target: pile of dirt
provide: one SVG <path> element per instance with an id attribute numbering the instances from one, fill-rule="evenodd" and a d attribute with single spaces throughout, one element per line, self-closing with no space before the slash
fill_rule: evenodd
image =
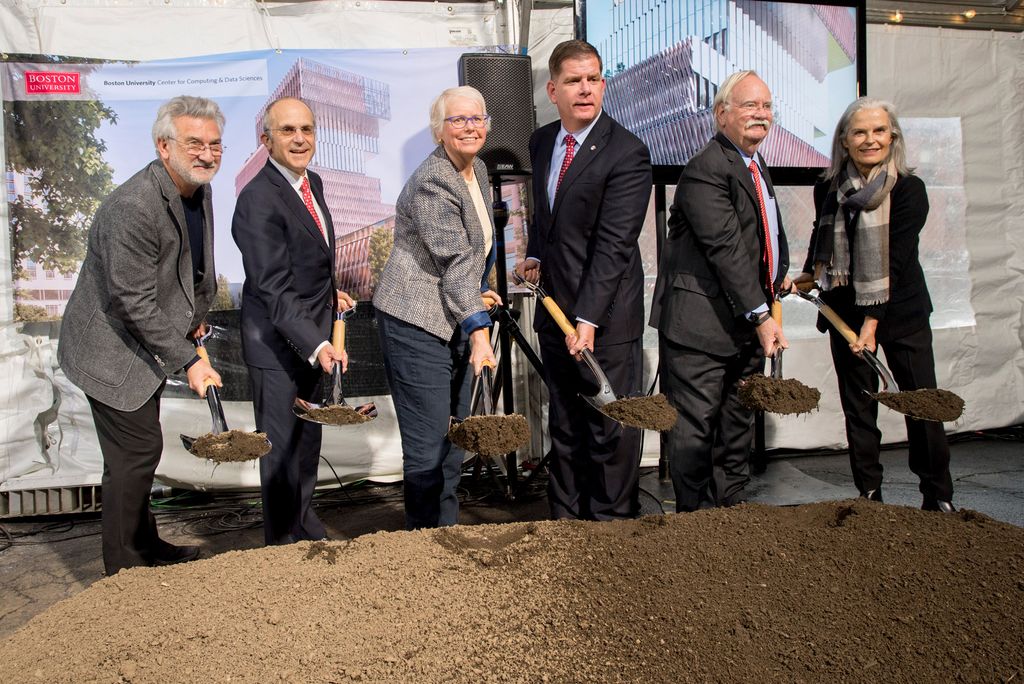
<path id="1" fill-rule="evenodd" d="M 602 410 L 605 414 L 624 425 L 644 429 L 659 431 L 668 431 L 674 426 L 678 417 L 677 411 L 668 401 L 667 397 L 663 394 L 657 394 L 652 396 L 630 397 L 616 400 L 604 406 Z"/>
<path id="2" fill-rule="evenodd" d="M 317 422 L 329 425 L 354 425 L 363 423 L 370 420 L 370 416 L 361 413 L 354 408 L 346 404 L 336 404 L 315 408 L 311 408 L 307 411 L 307 415 L 313 420 Z"/>
<path id="3" fill-rule="evenodd" d="M 1024 531 L 969 511 L 946 515 L 858 500 L 784 508 L 751 505 L 612 523 L 542 522 L 372 534 L 344 543 L 304 543 L 222 555 L 181 566 L 132 569 L 106 579 L 44 612 L 0 644 L 0 671 L 5 681 L 76 682 L 474 682 L 830 682 L 1019 681 L 1024 674 L 1024 579 Z"/>
<path id="4" fill-rule="evenodd" d="M 893 410 L 916 418 L 944 422 L 957 420 L 963 413 L 965 402 L 960 396 L 950 391 L 942 389 L 918 389 L 920 390 L 893 392 L 882 392 L 871 395 L 882 404 Z"/>
<path id="5" fill-rule="evenodd" d="M 741 403 L 749 409 L 760 410 L 782 415 L 808 413 L 817 409 L 821 394 L 818 389 L 809 387 L 798 380 L 787 378 L 772 378 L 758 373 L 744 379 L 738 390 L 738 396 Z"/>
<path id="6" fill-rule="evenodd" d="M 529 442 L 531 432 L 525 416 L 518 414 L 499 415 L 489 415 L 471 416 L 457 423 L 449 430 L 448 437 L 451 442 L 468 452 L 488 456 L 499 456 L 518 450 Z"/>
<path id="7" fill-rule="evenodd" d="M 237 462 L 253 460 L 262 457 L 271 451 L 271 445 L 265 433 L 234 430 L 229 430 L 221 433 L 207 433 L 196 438 L 190 450 L 193 455 L 217 462 Z"/>

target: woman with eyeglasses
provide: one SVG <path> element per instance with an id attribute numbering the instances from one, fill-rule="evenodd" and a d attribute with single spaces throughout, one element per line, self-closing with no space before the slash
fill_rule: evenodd
<path id="1" fill-rule="evenodd" d="M 476 156 L 484 144 L 491 123 L 483 97 L 475 88 L 464 86 L 445 90 L 432 103 L 429 126 L 438 146 L 409 178 L 397 201 L 393 248 L 373 296 L 385 368 L 398 418 L 403 450 L 404 498 L 407 530 L 452 525 L 457 523 L 458 503 L 456 494 L 464 453 L 446 438 L 451 415 L 463 419 L 469 412 L 471 378 L 487 363 L 495 363 L 488 335 L 491 320 L 482 302 L 482 295 L 501 301 L 487 286 L 487 273 L 494 262 L 492 202 L 486 167 Z"/>
<path id="2" fill-rule="evenodd" d="M 851 345 L 833 328 L 829 328 L 831 348 L 843 410 L 854 482 L 863 498 L 882 502 L 882 466 L 879 460 L 881 433 L 877 426 L 878 404 L 867 392 L 877 392 L 878 376 L 858 357 L 863 349 L 873 352 L 881 346 L 899 389 L 911 390 L 937 387 L 929 316 L 933 309 L 918 253 L 919 235 L 927 219 L 929 206 L 925 183 L 907 166 L 904 136 L 892 104 L 863 96 L 849 106 L 838 123 L 833 140 L 831 165 L 814 189 L 816 217 L 803 273 L 794 279 L 795 283 L 818 281 L 822 297 L 859 335 Z M 923 510 L 954 512 L 949 449 L 942 423 L 906 417 L 910 469 L 920 478 Z M 828 326 L 820 315 L 817 327 L 823 332 Z"/>

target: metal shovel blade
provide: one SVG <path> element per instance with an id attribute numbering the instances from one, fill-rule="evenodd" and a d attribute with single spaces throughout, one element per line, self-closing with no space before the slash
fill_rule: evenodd
<path id="1" fill-rule="evenodd" d="M 797 288 L 797 293 L 801 298 L 814 304 L 825 317 L 850 344 L 857 340 L 857 335 L 833 309 L 816 296 Z M 877 358 L 874 353 L 864 348 L 861 352 L 861 356 L 876 373 L 880 378 L 883 392 L 898 392 L 899 390 L 890 372 Z"/>
<path id="2" fill-rule="evenodd" d="M 352 407 L 345 401 L 342 388 L 342 371 L 340 363 L 335 363 L 330 375 L 324 374 L 314 390 L 312 398 L 308 401 L 296 397 L 291 411 L 300 419 L 319 424 L 334 426 L 363 424 L 377 417 L 378 412 L 374 402 Z M 364 416 L 363 420 L 348 422 L 334 422 L 315 418 L 311 412 L 335 407 L 351 409 L 354 413 Z M 345 347 L 345 320 L 354 312 L 353 308 L 343 312 L 338 312 L 334 322 L 331 342 L 337 354 L 341 354 Z"/>

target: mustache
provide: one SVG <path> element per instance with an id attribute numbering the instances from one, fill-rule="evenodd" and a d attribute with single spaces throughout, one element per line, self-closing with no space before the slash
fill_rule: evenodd
<path id="1" fill-rule="evenodd" d="M 763 119 L 759 120 L 754 120 L 748 121 L 745 125 L 745 129 L 760 125 L 766 129 L 770 128 L 771 124 L 769 120 Z"/>
<path id="2" fill-rule="evenodd" d="M 217 163 L 214 161 L 208 162 L 198 159 L 197 158 L 193 164 L 193 168 L 197 167 L 205 169 L 211 169 L 216 168 Z"/>

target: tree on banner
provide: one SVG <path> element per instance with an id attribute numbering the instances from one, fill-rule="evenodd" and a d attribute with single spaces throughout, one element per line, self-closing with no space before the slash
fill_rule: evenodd
<path id="1" fill-rule="evenodd" d="M 12 198 L 9 204 L 13 276 L 15 280 L 23 275 L 22 261 L 29 258 L 44 268 L 68 274 L 76 271 L 85 254 L 87 229 L 98 204 L 113 188 L 113 170 L 103 157 L 107 145 L 95 133 L 104 121 L 116 122 L 116 113 L 100 101 L 78 100 L 4 101 L 4 124 L 7 171 L 24 176 L 25 192 Z M 20 62 L 41 61 L 38 55 L 6 55 L 6 60 Z M 54 57 L 44 63 L 81 63 L 76 59 Z"/>

